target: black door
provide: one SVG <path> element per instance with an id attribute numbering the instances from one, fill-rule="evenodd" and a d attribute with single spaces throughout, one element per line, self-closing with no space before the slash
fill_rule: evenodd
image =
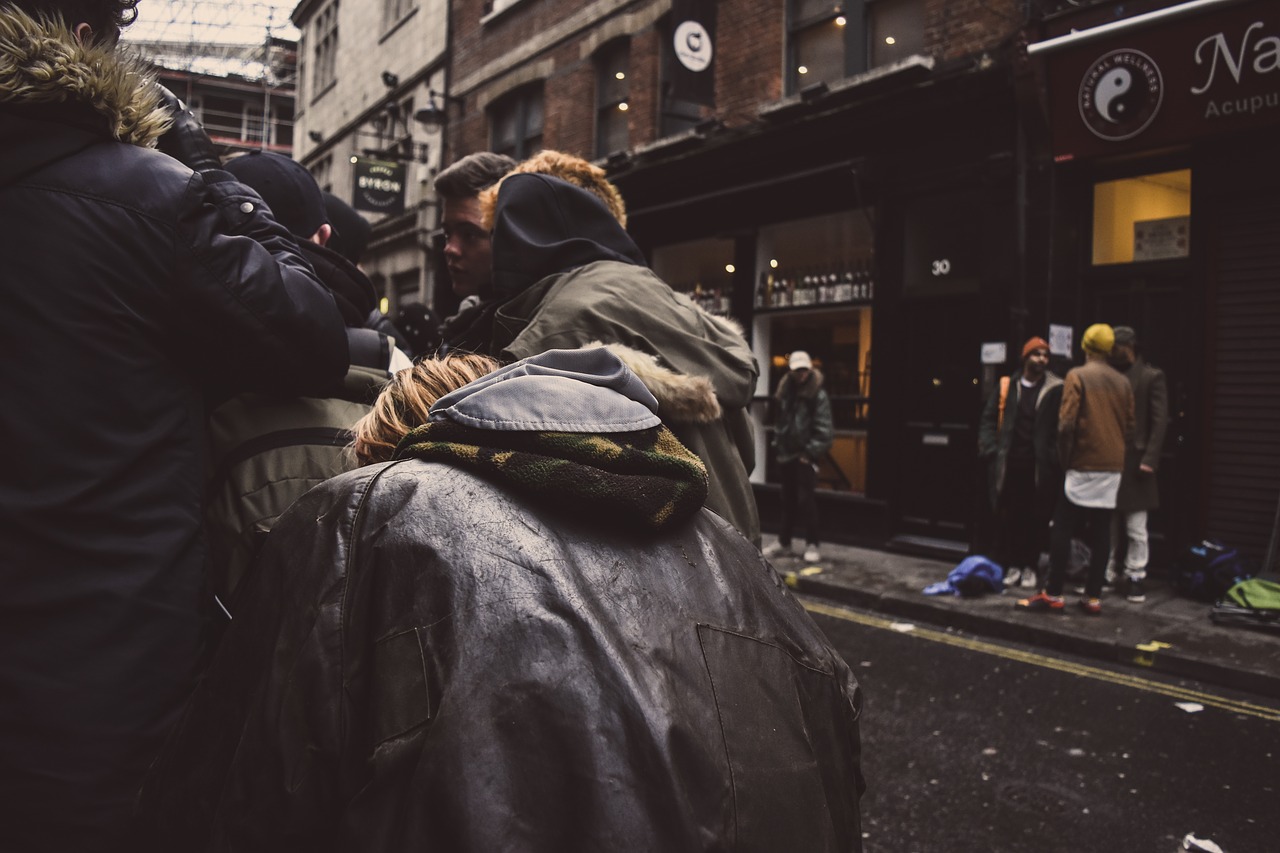
<path id="1" fill-rule="evenodd" d="M 1153 571 L 1168 555 L 1168 543 L 1183 544 L 1197 527 L 1199 484 L 1199 426 L 1202 414 L 1197 408 L 1203 396 L 1198 385 L 1205 359 L 1200 300 L 1191 296 L 1189 276 L 1181 273 L 1162 274 L 1156 273 L 1095 284 L 1093 296 L 1093 321 L 1134 327 L 1143 359 L 1165 372 L 1168 387 L 1170 420 L 1157 473 L 1161 507 L 1149 515 L 1148 528 L 1152 535 Z"/>
<path id="2" fill-rule="evenodd" d="M 899 443 L 898 481 L 894 537 L 897 541 L 919 541 L 963 551 L 970 539 L 977 498 L 976 424 L 981 410 L 980 372 L 980 302 L 972 295 L 916 299 L 905 304 L 902 345 L 898 350 L 904 359 L 902 399 L 902 430 Z"/>

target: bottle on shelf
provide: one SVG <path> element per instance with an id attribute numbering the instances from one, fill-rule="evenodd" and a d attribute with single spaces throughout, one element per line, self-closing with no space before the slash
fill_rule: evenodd
<path id="1" fill-rule="evenodd" d="M 846 265 L 840 274 L 836 290 L 836 294 L 835 301 L 843 303 L 852 301 L 853 297 L 854 279 L 854 274 L 851 266 Z"/>

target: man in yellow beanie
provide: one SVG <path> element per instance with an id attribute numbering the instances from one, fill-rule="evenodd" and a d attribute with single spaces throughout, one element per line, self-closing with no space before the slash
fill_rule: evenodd
<path id="1" fill-rule="evenodd" d="M 1046 585 L 1036 596 L 1016 602 L 1019 608 L 1039 612 L 1062 613 L 1065 607 L 1062 595 L 1072 536 L 1080 526 L 1087 527 L 1086 543 L 1091 551 L 1084 596 L 1078 604 L 1087 615 L 1099 615 L 1102 586 L 1110 545 L 1110 516 L 1115 504 L 1124 465 L 1126 441 L 1134 427 L 1134 399 L 1131 385 L 1125 377 L 1109 365 L 1108 357 L 1115 343 L 1115 331 L 1107 324 L 1094 324 L 1085 331 L 1082 340 L 1086 363 L 1066 373 L 1059 417 L 1058 450 L 1060 464 L 1066 471 L 1065 483 L 1055 510 L 1050 541 L 1050 569 Z"/>

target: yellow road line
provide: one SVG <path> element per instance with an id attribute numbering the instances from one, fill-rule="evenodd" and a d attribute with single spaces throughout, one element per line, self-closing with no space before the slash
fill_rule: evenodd
<path id="1" fill-rule="evenodd" d="M 1273 722 L 1280 722 L 1280 710 L 1154 681 L 1138 676 L 1115 672 L 969 638 L 921 627 L 913 623 L 912 629 L 905 633 L 909 636 L 1065 673 L 1167 696 L 1184 701 L 1192 701 L 1234 713 L 1245 714 Z M 891 630 L 903 621 L 880 617 L 801 598 L 803 606 L 811 612 L 883 630 Z"/>

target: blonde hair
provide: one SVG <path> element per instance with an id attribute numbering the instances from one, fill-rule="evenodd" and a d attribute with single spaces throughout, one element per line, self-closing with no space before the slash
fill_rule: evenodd
<path id="1" fill-rule="evenodd" d="M 400 440 L 412 429 L 427 422 L 430 407 L 441 397 L 496 370 L 500 363 L 488 356 L 472 354 L 450 354 L 438 359 L 423 359 L 410 368 L 397 372 L 375 401 L 371 410 L 355 424 L 352 449 L 360 466 L 390 460 Z"/>
<path id="2" fill-rule="evenodd" d="M 494 185 L 480 192 L 479 196 L 484 227 L 492 231 L 497 196 L 503 181 L 514 174 L 527 173 L 545 174 L 561 179 L 593 194 L 602 201 L 624 230 L 627 220 L 625 203 L 616 186 L 609 182 L 603 169 L 578 156 L 554 150 L 543 150 L 519 164 Z"/>

